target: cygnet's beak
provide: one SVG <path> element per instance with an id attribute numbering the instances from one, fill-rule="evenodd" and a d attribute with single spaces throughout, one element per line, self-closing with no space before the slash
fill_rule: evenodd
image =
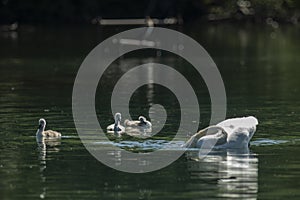
<path id="1" fill-rule="evenodd" d="M 142 124 L 146 124 L 143 118 L 140 118 L 140 123 Z"/>

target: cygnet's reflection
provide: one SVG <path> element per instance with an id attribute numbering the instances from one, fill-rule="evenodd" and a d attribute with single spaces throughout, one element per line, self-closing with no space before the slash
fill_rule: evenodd
<path id="1" fill-rule="evenodd" d="M 188 169 L 191 179 L 203 180 L 208 181 L 216 181 L 218 189 L 218 196 L 222 197 L 231 198 L 243 198 L 256 199 L 258 190 L 258 158 L 252 153 L 250 153 L 248 148 L 243 149 L 230 149 L 218 151 L 214 151 L 207 155 L 206 157 L 199 159 L 199 155 L 198 151 L 190 151 L 185 153 L 188 159 Z"/>
<path id="2" fill-rule="evenodd" d="M 53 138 L 39 138 L 41 139 L 37 139 L 38 149 L 40 154 L 39 155 L 39 161 L 40 159 L 42 165 L 42 163 L 46 164 L 46 158 L 47 152 L 59 152 L 59 150 L 58 146 L 61 144 L 60 139 Z"/>
<path id="3" fill-rule="evenodd" d="M 154 135 L 152 132 L 152 128 L 136 127 L 126 127 L 125 132 L 126 130 L 126 134 L 134 137 L 142 138 L 146 138 L 150 137 Z"/>
<path id="4" fill-rule="evenodd" d="M 42 199 L 46 197 L 46 179 L 45 170 L 47 167 L 47 153 L 58 152 L 59 152 L 59 148 L 58 147 L 61 143 L 59 138 L 53 138 L 55 139 L 49 138 L 37 138 L 37 141 L 36 139 L 38 146 L 39 156 L 38 158 L 40 162 L 40 174 L 42 186 L 42 191 L 40 194 L 40 198 L 42 198 Z"/>

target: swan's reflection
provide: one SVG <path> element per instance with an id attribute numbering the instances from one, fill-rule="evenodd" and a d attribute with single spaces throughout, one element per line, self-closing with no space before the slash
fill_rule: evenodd
<path id="1" fill-rule="evenodd" d="M 59 150 L 58 146 L 61 144 L 60 139 L 54 138 L 56 139 L 46 138 L 39 138 L 41 139 L 37 139 L 38 148 L 39 152 L 39 159 L 41 163 L 46 165 L 46 158 L 47 152 L 59 152 Z"/>
<path id="2" fill-rule="evenodd" d="M 47 167 L 47 153 L 55 152 L 59 152 L 59 148 L 57 148 L 61 143 L 59 139 L 39 138 L 37 138 L 37 142 L 38 146 L 39 156 L 38 158 L 40 162 L 40 175 L 43 188 L 42 186 L 42 188 L 43 190 L 40 195 L 40 198 L 43 199 L 46 197 L 46 181 L 45 170 Z"/>
<path id="3" fill-rule="evenodd" d="M 134 137 L 142 138 L 146 138 L 150 137 L 154 135 L 152 132 L 152 128 L 136 127 L 126 127 L 125 132 L 126 130 L 126 134 Z"/>
<path id="4" fill-rule="evenodd" d="M 205 157 L 200 160 L 198 156 L 198 151 L 190 151 L 185 154 L 188 158 L 188 170 L 190 174 L 191 179 L 194 179 L 210 181 L 216 181 L 218 189 L 218 196 L 222 197 L 231 198 L 246 198 L 255 199 L 257 198 L 258 184 L 258 160 L 253 153 L 250 153 L 248 147 L 247 149 L 214 151 Z"/>

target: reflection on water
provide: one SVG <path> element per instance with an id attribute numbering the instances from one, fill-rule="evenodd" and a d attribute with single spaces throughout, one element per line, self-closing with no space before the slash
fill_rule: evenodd
<path id="1" fill-rule="evenodd" d="M 235 198 L 239 199 L 243 198 L 252 199 L 257 199 L 258 187 L 258 159 L 256 154 L 250 152 L 248 147 L 244 149 L 230 149 L 214 150 L 205 157 L 201 156 L 199 149 L 191 149 L 184 154 L 187 160 L 186 165 L 188 174 L 191 181 L 187 182 L 188 186 L 191 190 L 196 188 L 204 190 L 200 187 L 208 187 L 209 184 L 213 187 L 217 197 L 231 198 Z M 97 145 L 101 146 L 102 152 L 105 145 L 114 145 L 130 151 L 142 152 L 143 151 L 151 151 L 166 147 L 165 146 L 169 142 L 162 140 L 148 140 L 143 142 L 124 141 L 107 143 L 97 143 Z M 121 165 L 125 162 L 128 162 L 130 159 L 120 151 L 111 151 L 107 150 L 107 156 L 114 161 L 114 165 Z M 184 142 L 182 141 L 180 142 L 173 142 L 166 150 L 170 154 L 174 153 L 174 151 L 184 150 L 180 147 Z M 139 165 L 145 166 L 150 164 L 142 160 L 140 160 Z M 204 186 L 203 183 L 207 183 Z"/>
<path id="2" fill-rule="evenodd" d="M 56 139 L 44 138 L 37 138 L 37 142 L 39 154 L 39 156 L 38 158 L 40 162 L 40 174 L 42 186 L 42 191 L 40 195 L 40 198 L 43 199 L 46 197 L 46 192 L 47 188 L 46 186 L 47 178 L 45 174 L 45 171 L 47 167 L 47 154 L 59 152 L 59 150 L 58 146 L 61 144 L 60 139 L 54 138 Z"/>
<path id="3" fill-rule="evenodd" d="M 150 128 L 138 127 L 127 127 L 126 130 L 126 134 L 137 138 L 147 138 L 153 136 L 154 134 L 151 127 Z"/>
<path id="4" fill-rule="evenodd" d="M 222 197 L 231 198 L 239 198 L 256 199 L 258 190 L 258 158 L 254 154 L 250 153 L 248 148 L 239 150 L 238 149 L 230 150 L 225 150 L 212 152 L 208 155 L 202 159 L 198 159 L 198 152 L 194 151 L 187 152 L 186 156 L 188 160 L 187 164 L 189 173 L 192 179 L 196 180 L 200 180 L 210 182 L 216 182 L 218 189 L 218 196 Z"/>

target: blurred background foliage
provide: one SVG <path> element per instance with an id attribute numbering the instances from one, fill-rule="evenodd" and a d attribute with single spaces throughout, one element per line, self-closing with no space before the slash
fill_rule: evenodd
<path id="1" fill-rule="evenodd" d="M 0 7 L 0 24 L 8 24 L 16 22 L 26 24 L 39 24 L 92 23 L 94 19 L 109 18 L 144 18 L 148 16 L 155 18 L 178 17 L 182 19 L 187 23 L 196 20 L 216 21 L 223 20 L 228 20 L 237 21 L 244 20 L 256 22 L 261 22 L 269 18 L 279 21 L 285 22 L 298 23 L 300 15 L 300 1 L 296 0 L 205 0 L 165 0 L 161 1 L 157 0 L 133 0 L 129 1 L 121 0 L 63 0 L 59 1 L 47 0 L 1 0 Z"/>

